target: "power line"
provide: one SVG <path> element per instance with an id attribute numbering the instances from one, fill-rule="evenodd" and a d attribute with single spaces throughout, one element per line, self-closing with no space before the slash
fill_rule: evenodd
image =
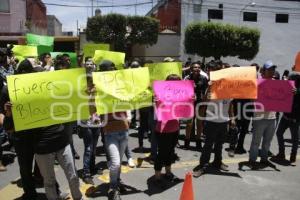
<path id="1" fill-rule="evenodd" d="M 150 2 L 146 2 L 134 4 L 127 4 L 113 5 L 109 5 L 97 6 L 93 6 L 94 7 L 105 8 L 124 7 L 139 6 L 143 5 L 152 4 L 151 0 Z M 45 5 L 52 6 L 66 7 L 83 8 L 92 8 L 92 6 L 77 5 L 64 4 L 50 3 L 44 3 Z"/>

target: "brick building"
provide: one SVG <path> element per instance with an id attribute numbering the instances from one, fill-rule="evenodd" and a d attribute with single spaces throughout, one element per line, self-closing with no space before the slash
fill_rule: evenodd
<path id="1" fill-rule="evenodd" d="M 160 0 L 146 15 L 148 16 L 152 16 L 160 21 L 160 32 L 166 31 L 167 30 L 172 31 L 176 33 L 180 33 L 181 15 L 181 0 Z"/>

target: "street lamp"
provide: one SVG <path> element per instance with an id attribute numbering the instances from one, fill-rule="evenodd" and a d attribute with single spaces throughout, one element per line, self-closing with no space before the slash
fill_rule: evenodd
<path id="1" fill-rule="evenodd" d="M 243 11 L 248 7 L 253 7 L 257 4 L 254 2 L 250 2 L 244 6 L 240 11 L 239 20 L 239 26 L 241 22 L 241 16 Z"/>

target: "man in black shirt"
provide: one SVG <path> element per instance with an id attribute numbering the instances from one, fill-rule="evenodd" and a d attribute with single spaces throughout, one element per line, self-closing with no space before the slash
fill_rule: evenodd
<path id="1" fill-rule="evenodd" d="M 187 80 L 193 80 L 194 82 L 195 98 L 195 117 L 191 120 L 188 121 L 186 127 L 186 135 L 184 147 L 188 149 L 190 144 L 191 134 L 193 132 L 195 132 L 195 120 L 197 125 L 196 148 L 199 150 L 201 149 L 201 138 L 202 130 L 200 130 L 199 121 L 200 120 L 196 118 L 197 114 L 198 116 L 199 110 L 197 110 L 197 104 L 199 104 L 203 99 L 206 90 L 208 86 L 208 80 L 205 76 L 201 74 L 201 63 L 195 62 L 191 64 L 191 74 L 185 77 L 184 79 Z"/>

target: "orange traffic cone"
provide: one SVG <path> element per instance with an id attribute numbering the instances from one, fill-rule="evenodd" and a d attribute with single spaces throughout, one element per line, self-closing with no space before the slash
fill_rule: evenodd
<path id="1" fill-rule="evenodd" d="M 180 200 L 194 200 L 193 186 L 192 181 L 192 173 L 190 172 L 189 171 L 186 175 L 182 190 L 180 198 Z"/>

